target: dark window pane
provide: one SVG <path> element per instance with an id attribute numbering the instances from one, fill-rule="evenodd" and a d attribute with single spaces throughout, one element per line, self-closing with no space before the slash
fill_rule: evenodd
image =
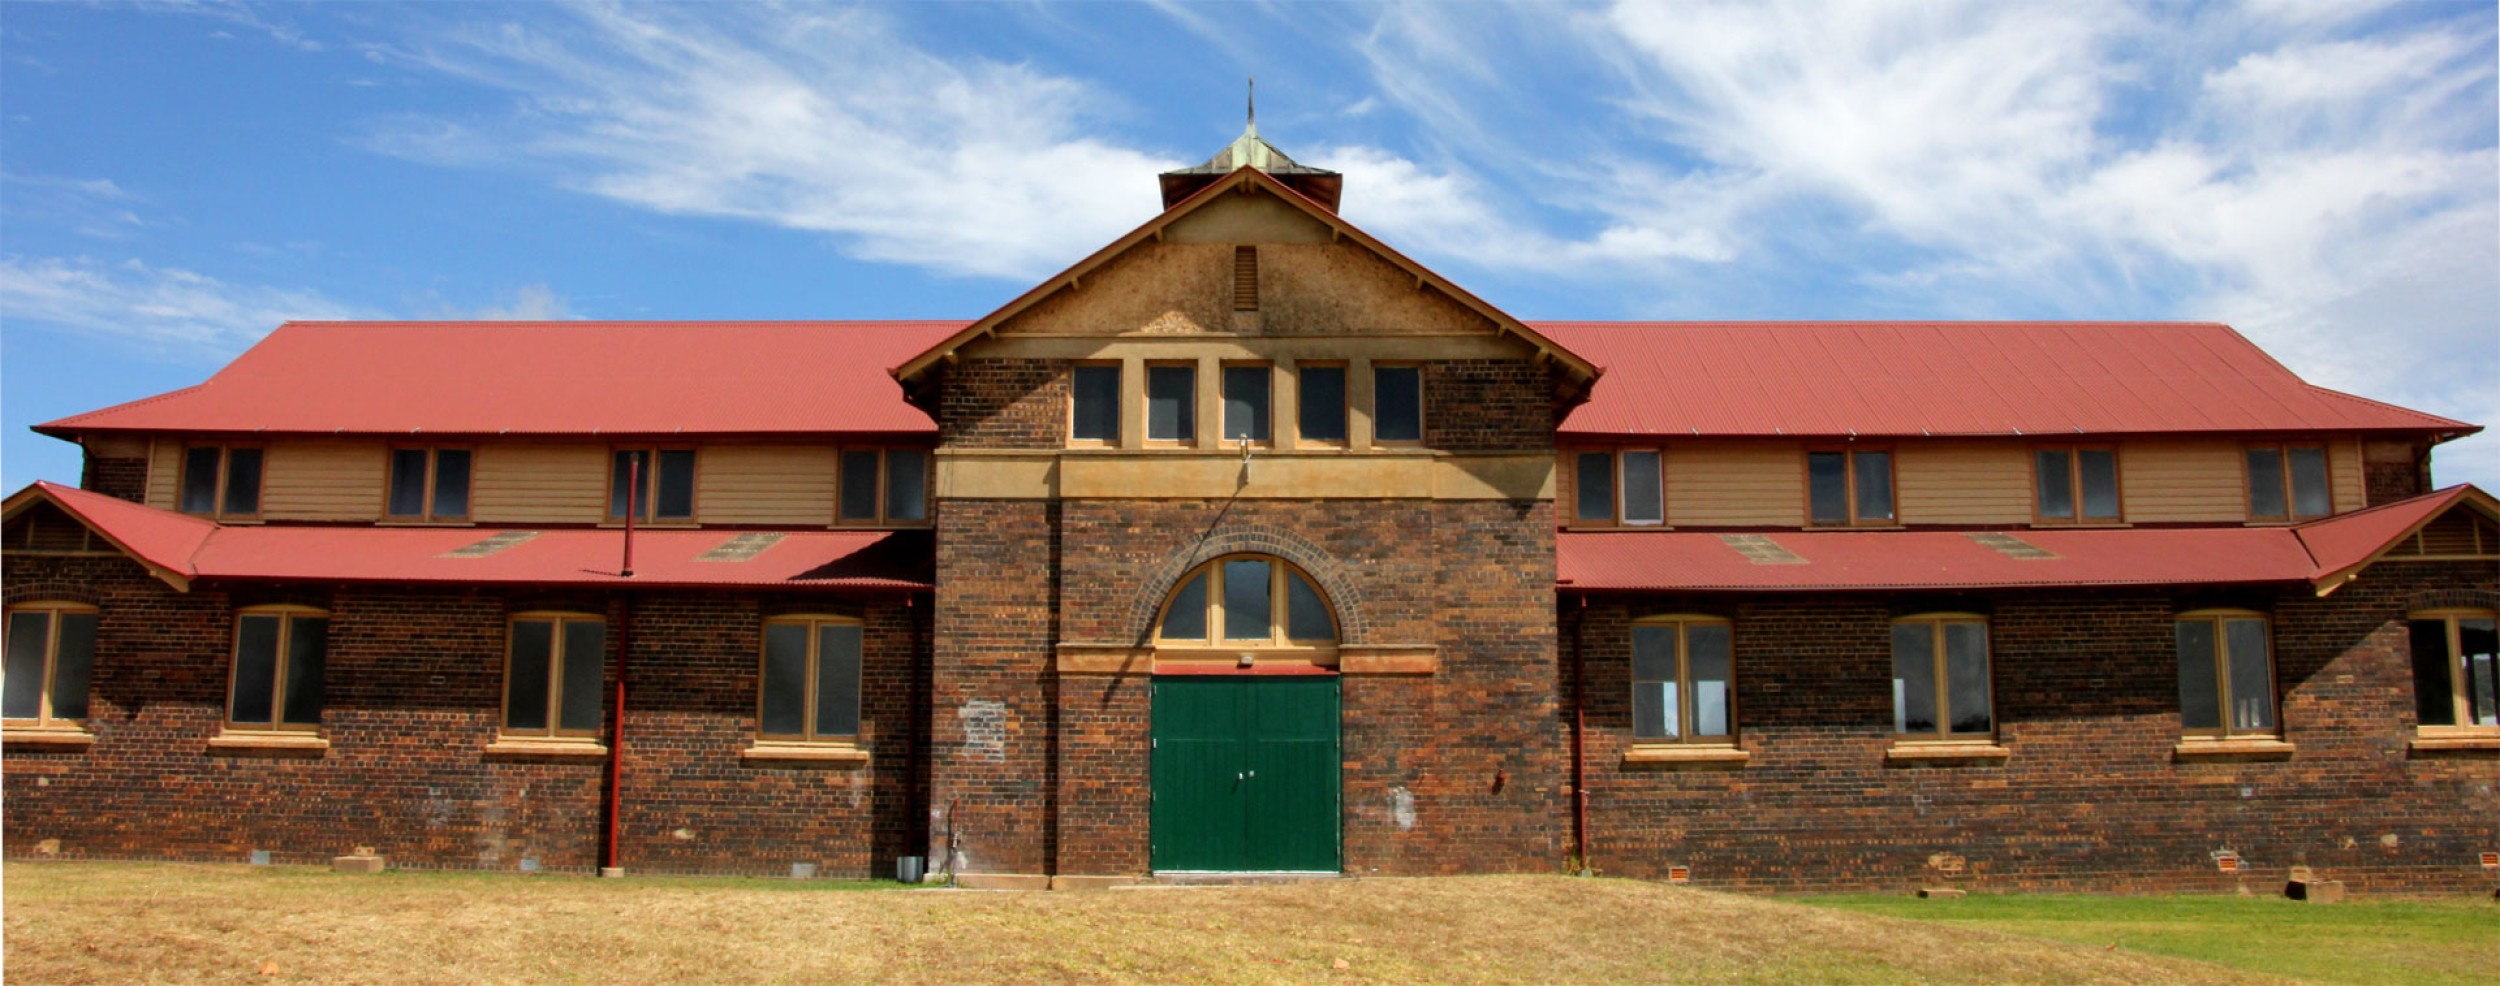
<path id="1" fill-rule="evenodd" d="M 1693 712 L 1691 734 L 1698 737 L 1724 737 L 1732 733 L 1732 635 L 1730 626 L 1715 624 L 1694 624 L 1687 628 L 1687 661 L 1691 679 Z"/>
<path id="2" fill-rule="evenodd" d="M 1192 441 L 1195 436 L 1194 412 L 1195 408 L 1195 369 L 1187 366 L 1154 366 L 1147 369 L 1147 423 L 1149 439 L 1163 441 Z"/>
<path id="3" fill-rule="evenodd" d="M 1677 677 L 1676 652 L 1676 627 L 1672 625 L 1636 626 L 1633 630 L 1633 655 L 1632 676 L 1635 681 L 1671 680 Z"/>
<path id="4" fill-rule="evenodd" d="M 805 720 L 808 626 L 796 624 L 773 624 L 765 626 L 764 657 L 761 681 L 761 715 L 760 732 L 767 735 L 799 736 L 805 733 Z"/>
<path id="5" fill-rule="evenodd" d="M 881 454 L 875 450 L 849 450 L 842 453 L 840 464 L 840 520 L 847 522 L 873 522 L 878 519 L 879 469 Z"/>
<path id="6" fill-rule="evenodd" d="M 604 675 L 604 623 L 586 621 L 565 623 L 563 634 L 564 662 L 559 727 L 568 730 L 596 730 L 601 723 L 602 683 Z"/>
<path id="7" fill-rule="evenodd" d="M 272 721 L 281 621 L 281 617 L 266 615 L 247 615 L 238 618 L 237 642 L 233 670 L 231 720 L 238 723 L 268 724 Z"/>
<path id="8" fill-rule="evenodd" d="M 2465 680 L 2470 724 L 2481 726 L 2500 726 L 2500 625 L 2490 618 L 2459 619 L 2459 635 L 2462 653 L 2460 661 Z M 63 661 L 67 661 L 68 646 L 64 642 Z"/>
<path id="9" fill-rule="evenodd" d="M 2176 622 L 2176 653 L 2179 676 L 2178 689 L 2182 726 L 2186 729 L 2216 729 L 2222 726 L 2220 686 L 2214 626 L 2211 620 L 2189 619 Z"/>
<path id="10" fill-rule="evenodd" d="M 1333 640 L 1337 636 L 1333 619 L 1324 601 L 1314 586 L 1300 574 L 1294 573 L 1288 577 L 1288 637 L 1294 640 Z"/>
<path id="11" fill-rule="evenodd" d="M 415 517 L 424 515 L 427 453 L 425 449 L 395 449 L 391 451 L 389 490 L 387 512 L 392 517 Z"/>
<path id="12" fill-rule="evenodd" d="M 1345 368 L 1340 366 L 1308 366 L 1299 369 L 1298 408 L 1301 438 L 1340 443 L 1347 438 L 1346 421 Z"/>
<path id="13" fill-rule="evenodd" d="M 216 511 L 217 477 L 223 450 L 215 447 L 194 447 L 186 450 L 185 454 L 179 508 L 182 512 L 206 514 Z"/>
<path id="14" fill-rule="evenodd" d="M 1071 385 L 1072 397 L 1071 434 L 1073 439 L 1117 442 L 1120 421 L 1120 366 L 1081 365 L 1073 368 Z"/>
<path id="15" fill-rule="evenodd" d="M 1936 731 L 1936 689 L 1934 659 L 1934 626 L 1923 623 L 1895 623 L 1892 629 L 1892 641 L 1894 676 L 1893 685 L 1896 714 L 1895 730 L 1899 733 L 1931 733 Z"/>
<path id="16" fill-rule="evenodd" d="M 1576 518 L 1583 521 L 1610 523 L 1614 517 L 1613 495 L 1614 491 L 1613 455 L 1609 453 L 1588 452 L 1578 454 L 1575 473 L 1576 495 Z"/>
<path id="17" fill-rule="evenodd" d="M 2425 726 L 2456 726 L 2454 665 L 2450 654 L 2446 620 L 2412 620 L 2409 625 L 2410 648 L 2416 699 L 2418 723 Z"/>
<path id="18" fill-rule="evenodd" d="M 887 482 L 886 499 L 887 519 L 895 521 L 918 521 L 927 518 L 927 453 L 920 450 L 895 449 L 887 452 Z"/>
<path id="19" fill-rule="evenodd" d="M 1622 470 L 1623 521 L 1632 524 L 1655 524 L 1663 519 L 1661 455 L 1653 451 L 1626 451 L 1621 456 Z"/>
<path id="20" fill-rule="evenodd" d="M 1235 559 L 1223 563 L 1224 638 L 1231 640 L 1264 640 L 1271 636 L 1273 614 L 1269 562 L 1255 559 Z"/>
<path id="21" fill-rule="evenodd" d="M 694 512 L 696 452 L 692 450 L 665 450 L 658 453 L 658 474 L 654 499 L 655 516 L 659 518 L 676 519 L 692 518 Z"/>
<path id="22" fill-rule="evenodd" d="M 1986 733 L 1992 729 L 1992 707 L 1986 632 L 1984 625 L 1965 623 L 1953 623 L 1944 625 L 1947 671 L 1949 681 L 1948 708 L 1954 733 Z"/>
<path id="23" fill-rule="evenodd" d="M 2037 513 L 2044 518 L 2072 519 L 2075 515 L 2071 453 L 2061 450 L 2036 452 Z"/>
<path id="24" fill-rule="evenodd" d="M 5 663 L 0 665 L 0 677 L 5 677 L 5 682 L 0 684 L 0 715 L 12 719 L 34 719 L 40 715 L 45 678 L 45 656 L 49 646 L 51 613 L 42 611 L 26 611 L 8 614 Z"/>
<path id="25" fill-rule="evenodd" d="M 625 517 L 630 506 L 635 518 L 647 518 L 650 513 L 647 490 L 651 481 L 651 468 L 648 452 L 640 450 L 615 451 L 612 461 L 610 517 Z"/>
<path id="26" fill-rule="evenodd" d="M 1169 604 L 1161 630 L 1163 639 L 1178 641 L 1198 641 L 1207 639 L 1207 576 L 1203 572 L 1189 579 L 1174 596 Z"/>
<path id="27" fill-rule="evenodd" d="M 326 650 L 328 620 L 320 617 L 295 617 L 289 629 L 285 695 L 282 721 L 292 724 L 319 724 L 324 701 Z"/>
<path id="28" fill-rule="evenodd" d="M 1422 440 L 1421 368 L 1410 367 L 1374 367 L 1375 440 L 1395 442 Z"/>
<path id="29" fill-rule="evenodd" d="M 2292 491 L 2292 504 L 2295 516 L 2306 517 L 2324 516 L 2332 512 L 2326 455 L 2322 448 L 2292 448 L 2288 452 Z"/>
<path id="30" fill-rule="evenodd" d="M 2274 694 L 2268 655 L 2266 625 L 2262 619 L 2236 619 L 2224 621 L 2231 699 L 2230 728 L 2234 730 L 2265 730 L 2274 728 Z"/>
<path id="31" fill-rule="evenodd" d="M 222 513 L 240 515 L 256 515 L 259 511 L 259 496 L 261 489 L 262 451 L 258 449 L 229 449 L 227 456 L 227 472 L 221 509 Z"/>
<path id="32" fill-rule="evenodd" d="M 465 519 L 469 511 L 471 453 L 464 449 L 438 450 L 435 454 L 435 476 L 432 515 L 439 518 L 454 519 Z"/>
<path id="33" fill-rule="evenodd" d="M 1821 525 L 1844 524 L 1848 522 L 1847 499 L 1846 456 L 1836 452 L 1811 452 L 1807 457 L 1811 523 Z"/>
<path id="34" fill-rule="evenodd" d="M 862 647 L 862 627 L 854 624 L 827 624 L 820 627 L 816 699 L 817 707 L 816 734 L 822 736 L 854 736 L 859 732 Z"/>
<path id="35" fill-rule="evenodd" d="M 2251 449 L 2247 454 L 2250 513 L 2252 517 L 2282 517 L 2287 515 L 2284 497 L 2281 452 L 2273 449 Z"/>
<path id="36" fill-rule="evenodd" d="M 2094 520 L 2113 520 L 2121 516 L 2115 451 L 2105 450 L 2081 450 L 2077 454 L 2082 492 L 2082 517 Z"/>
<path id="37" fill-rule="evenodd" d="M 1892 520 L 1894 515 L 1889 452 L 1860 452 L 1852 456 L 1855 466 L 1856 518 L 1861 521 Z"/>
<path id="38" fill-rule="evenodd" d="M 1633 630 L 1632 680 L 1634 738 L 1668 739 L 1680 736 L 1680 704 L 1676 656 L 1677 627 L 1673 625 L 1635 626 Z"/>
<path id="39" fill-rule="evenodd" d="M 541 730 L 547 727 L 549 675 L 555 624 L 541 620 L 523 620 L 512 624 L 512 640 L 507 679 L 506 706 L 506 728 L 518 730 Z"/>
<path id="40" fill-rule="evenodd" d="M 51 715 L 56 718 L 71 719 L 86 718 L 89 708 L 89 686 L 99 617 L 96 613 L 61 613 L 59 624 L 60 637 L 54 659 Z"/>
<path id="41" fill-rule="evenodd" d="M 1268 441 L 1271 436 L 1270 414 L 1272 371 L 1268 366 L 1228 366 L 1223 369 L 1223 390 L 1224 402 L 1223 437 L 1228 441 Z"/>

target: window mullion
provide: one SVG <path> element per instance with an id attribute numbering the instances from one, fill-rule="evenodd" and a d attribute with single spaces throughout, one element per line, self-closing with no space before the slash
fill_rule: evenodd
<path id="1" fill-rule="evenodd" d="M 2228 620 L 2216 617 L 2208 621 L 2213 625 L 2214 651 L 2213 659 L 2216 667 L 2217 694 L 2220 707 L 2218 713 L 2222 734 L 2227 737 L 2237 730 L 2232 716 L 2234 705 L 2233 684 L 2229 659 Z"/>
<path id="2" fill-rule="evenodd" d="M 878 524 L 883 525 L 889 522 L 889 505 L 887 501 L 888 487 L 890 482 L 887 449 L 880 448 L 876 451 L 877 469 L 876 515 Z"/>
<path id="3" fill-rule="evenodd" d="M 548 677 L 546 721 L 548 734 L 551 738 L 562 732 L 561 713 L 563 678 L 569 621 L 559 619 L 554 622 L 549 658 L 545 671 Z"/>
<path id="4" fill-rule="evenodd" d="M 1689 631 L 1694 625 L 1688 622 L 1679 622 L 1676 627 L 1677 681 L 1679 704 L 1679 740 L 1689 742 L 1695 738 L 1695 728 L 1697 724 L 1697 706 L 1694 694 L 1693 676 L 1690 670 Z"/>
<path id="5" fill-rule="evenodd" d="M 40 685 L 37 722 L 41 724 L 49 724 L 53 719 L 52 696 L 61 632 L 62 610 L 53 609 L 47 612 L 46 647 Z"/>
<path id="6" fill-rule="evenodd" d="M 2463 617 L 2451 614 L 2443 618 L 2448 644 L 2448 670 L 2452 683 L 2452 721 L 2460 726 L 2477 725 L 2472 718 L 2471 688 L 2473 683 L 2465 673 L 2466 656 L 2462 643 L 2462 627 Z"/>
<path id="7" fill-rule="evenodd" d="M 1940 620 L 1933 623 L 1933 656 L 1935 671 L 1933 686 L 1935 690 L 1936 728 L 1940 737 L 1947 738 L 1951 737 L 1955 711 L 1949 704 L 1952 690 L 1949 677 L 1950 671 L 1947 655 L 1948 622 Z"/>
<path id="8" fill-rule="evenodd" d="M 287 679 L 287 662 L 291 649 L 292 618 L 282 613 L 278 617 L 278 629 L 275 659 L 272 663 L 273 673 L 270 722 L 270 729 L 282 729 L 285 724 L 284 692 Z"/>
<path id="9" fill-rule="evenodd" d="M 804 656 L 805 668 L 802 677 L 802 737 L 813 742 L 818 736 L 818 671 L 820 659 L 818 646 L 821 634 L 821 624 L 813 619 L 802 624 L 806 637 Z"/>

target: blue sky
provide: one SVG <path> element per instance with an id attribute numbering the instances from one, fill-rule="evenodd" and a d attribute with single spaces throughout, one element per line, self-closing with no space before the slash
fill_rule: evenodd
<path id="1" fill-rule="evenodd" d="M 1522 318 L 1998 318 L 2219 320 L 2235 325 L 2312 381 L 2468 420 L 2500 425 L 2500 65 L 2491 3 L 2030 4 L 1918 3 L 1369 6 L 1348 4 L 764 6 L 8 4 L 0 41 L 0 486 L 77 478 L 76 449 L 24 431 L 29 424 L 195 383 L 285 318 L 974 318 L 1150 216 L 1158 169 L 1200 161 L 1240 131 L 1243 77 L 1259 77 L 1262 133 L 1299 159 L 1347 172 L 1346 215 Z M 2500 437 L 2443 446 L 2438 478 L 2500 488 Z"/>

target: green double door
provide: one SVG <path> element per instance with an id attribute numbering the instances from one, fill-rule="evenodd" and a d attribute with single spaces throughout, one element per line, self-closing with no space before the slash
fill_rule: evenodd
<path id="1" fill-rule="evenodd" d="M 1196 676 L 1156 678 L 1152 700 L 1152 867 L 1159 872 L 1336 872 L 1340 870 L 1340 700 L 1338 679 L 1332 676 Z"/>

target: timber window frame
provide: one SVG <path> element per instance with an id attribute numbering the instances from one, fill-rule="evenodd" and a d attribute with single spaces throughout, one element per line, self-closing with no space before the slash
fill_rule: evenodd
<path id="1" fill-rule="evenodd" d="M 100 612 L 96 606 L 79 602 L 38 600 L 8 605 L 5 609 L 5 661 L 0 661 L 0 720 L 9 729 L 84 734 L 84 722 L 91 714 L 91 694 L 96 645 L 100 629 Z M 32 701 L 27 701 L 30 673 Z M 25 634 L 39 634 L 30 640 Z"/>
<path id="2" fill-rule="evenodd" d="M 835 528 L 921 527 L 931 524 L 930 490 L 933 484 L 933 457 L 928 449 L 909 447 L 845 447 L 836 451 Z"/>
<path id="3" fill-rule="evenodd" d="M 535 611 L 514 614 L 508 621 L 498 742 L 513 739 L 595 744 L 603 728 L 609 641 L 603 616 L 575 611 Z M 535 639 L 545 626 L 543 652 Z M 576 663 L 587 661 L 588 669 Z"/>
<path id="4" fill-rule="evenodd" d="M 2473 737 L 2500 738 L 2500 652 L 2500 610 L 2467 607 L 2447 607 L 2415 611 L 2407 615 L 2418 733 L 2426 737 Z M 2425 653 L 2430 642 L 2439 645 L 2436 651 Z"/>
<path id="5" fill-rule="evenodd" d="M 1372 405 L 1372 441 L 1375 446 L 1396 447 L 1418 447 L 1423 445 L 1427 432 L 1427 404 L 1423 365 L 1415 362 L 1376 362 L 1371 363 Z M 1387 385 L 1390 380 L 1411 377 L 1411 387 L 1401 382 L 1395 387 Z M 1389 413 L 1393 408 L 1400 416 L 1393 420 Z"/>
<path id="6" fill-rule="evenodd" d="M 619 445 L 610 448 L 608 486 L 604 517 L 608 524 L 621 524 L 625 518 L 625 496 L 629 465 L 638 456 L 643 466 L 639 473 L 640 489 L 635 492 L 635 522 L 669 526 L 694 526 L 697 522 L 700 457 L 698 448 L 686 445 Z"/>
<path id="7" fill-rule="evenodd" d="M 2179 613 L 2174 620 L 2174 649 L 2177 660 L 2179 710 L 2182 737 L 2197 741 L 2272 740 L 2281 738 L 2280 689 L 2277 679 L 2271 619 L 2264 613 L 2242 609 L 2202 609 Z"/>
<path id="8" fill-rule="evenodd" d="M 1301 447 L 1346 448 L 1351 441 L 1350 424 L 1351 414 L 1349 366 L 1345 361 L 1296 361 L 1295 368 L 1296 442 Z M 1313 387 L 1314 381 L 1333 378 L 1333 382 L 1321 387 Z M 1314 393 L 1324 395 L 1314 400 Z"/>
<path id="9" fill-rule="evenodd" d="M 1169 448 L 1192 447 L 1197 444 L 1198 365 L 1194 362 L 1157 360 L 1144 363 L 1144 438 L 1146 446 Z"/>
<path id="10" fill-rule="evenodd" d="M 1568 526 L 1578 528 L 1615 527 L 1668 527 L 1665 491 L 1666 450 L 1653 448 L 1579 449 L 1566 453 L 1573 492 Z M 1602 481 L 1591 487 L 1592 469 L 1603 468 Z M 1603 490 L 1605 501 L 1601 504 L 1591 499 L 1593 489 Z M 1592 512 L 1592 508 L 1602 506 L 1602 511 Z"/>
<path id="11" fill-rule="evenodd" d="M 1192 568 L 1176 581 L 1155 616 L 1153 643 L 1160 650 L 1197 650 L 1229 654 L 1243 650 L 1300 652 L 1313 655 L 1334 655 L 1342 628 L 1330 598 L 1308 574 L 1284 559 L 1264 554 L 1237 553 L 1219 556 Z M 1255 588 L 1235 584 L 1246 578 L 1256 578 Z"/>
<path id="12" fill-rule="evenodd" d="M 396 523 L 468 523 L 473 509 L 475 472 L 475 449 L 469 446 L 394 445 L 388 448 L 383 520 Z M 403 510 L 403 493 L 415 494 L 415 510 Z M 403 490 L 404 469 L 416 470 L 409 489 Z M 455 502 L 457 509 L 445 509 L 446 500 Z"/>
<path id="13" fill-rule="evenodd" d="M 319 733 L 325 699 L 327 646 L 330 614 L 321 608 L 299 605 L 270 605 L 244 608 L 236 611 L 230 651 L 229 684 L 222 727 L 225 732 L 279 733 L 284 732 Z M 267 621 L 266 655 L 246 651 L 259 651 L 253 625 Z M 261 719 L 247 718 L 247 702 L 259 702 Z M 265 661 L 265 681 L 262 672 L 250 666 Z M 312 642 L 309 649 L 300 646 L 308 637 Z"/>
<path id="14" fill-rule="evenodd" d="M 1738 742 L 1738 712 L 1734 679 L 1733 622 L 1723 617 L 1670 613 L 1634 619 L 1630 629 L 1630 733 L 1634 746 L 1734 748 Z M 1704 685 L 1716 685 L 1715 696 Z"/>
<path id="15" fill-rule="evenodd" d="M 866 632 L 863 619 L 843 615 L 810 613 L 778 615 L 764 619 L 759 644 L 755 737 L 758 745 L 856 746 L 863 732 Z M 792 724 L 792 715 L 798 728 L 775 728 Z"/>
<path id="16" fill-rule="evenodd" d="M 255 522 L 262 518 L 267 459 L 267 446 L 257 443 L 202 443 L 184 445 L 176 489 L 176 505 L 179 512 L 224 521 Z"/>
<path id="17" fill-rule="evenodd" d="M 1993 697 L 1993 659 L 1989 617 L 1975 613 L 1935 612 L 1900 617 L 1891 621 L 1893 716 L 1892 735 L 1897 744 L 1941 743 L 1993 743 L 1997 729 Z M 1982 720 L 1978 728 L 1960 728 L 1971 716 L 1974 701 Z M 1923 701 L 1928 727 L 1915 729 Z M 1970 663 L 1968 646 L 1976 642 L 1976 668 Z M 1965 646 L 1956 662 L 1956 641 Z"/>
<path id="18" fill-rule="evenodd" d="M 1849 447 L 1810 447 L 1804 451 L 1807 516 L 1807 528 L 1900 527 L 1896 456 L 1890 447 Z M 1829 478 L 1818 480 L 1817 465 L 1823 462 L 1831 462 L 1838 471 L 1836 486 Z"/>
<path id="19" fill-rule="evenodd" d="M 2293 441 L 2246 445 L 2241 457 L 2244 473 L 2248 521 L 2254 523 L 2288 523 L 2330 516 L 2335 512 L 2332 458 L 2324 442 Z"/>
<path id="20" fill-rule="evenodd" d="M 1070 389 L 1069 445 L 1073 447 L 1117 447 L 1122 439 L 1126 379 L 1121 361 L 1087 361 L 1074 362 L 1070 369 L 1069 385 Z M 1108 389 L 1103 388 L 1104 374 L 1108 374 Z"/>
<path id="21" fill-rule="evenodd" d="M 2118 448 L 2108 445 L 2039 446 L 2032 451 L 2032 472 L 2034 499 L 2034 524 L 2044 526 L 2124 525 L 2124 499 Z"/>
<path id="22" fill-rule="evenodd" d="M 1262 448 L 1274 446 L 1275 368 L 1271 362 L 1227 361 L 1219 365 L 1219 396 L 1221 404 L 1219 439 L 1226 447 L 1236 447 L 1246 441 L 1249 447 Z"/>

